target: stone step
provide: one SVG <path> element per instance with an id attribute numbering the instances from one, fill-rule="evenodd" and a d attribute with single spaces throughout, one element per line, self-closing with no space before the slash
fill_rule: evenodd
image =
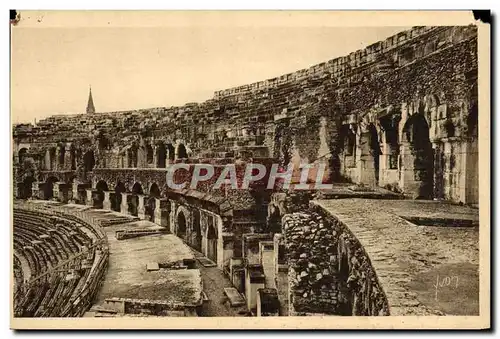
<path id="1" fill-rule="evenodd" d="M 225 294 L 229 299 L 230 303 L 232 307 L 235 307 L 245 305 L 245 301 L 244 299 L 238 291 L 233 287 L 227 287 L 223 289 Z"/>
<path id="2" fill-rule="evenodd" d="M 213 267 L 217 266 L 213 261 L 205 257 L 197 257 L 196 259 L 205 267 Z"/>

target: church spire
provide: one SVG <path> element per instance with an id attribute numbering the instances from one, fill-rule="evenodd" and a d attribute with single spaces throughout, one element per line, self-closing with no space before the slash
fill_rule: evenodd
<path id="1" fill-rule="evenodd" d="M 93 101 L 91 87 L 89 89 L 89 96 L 88 101 L 87 108 L 86 110 L 87 114 L 91 114 L 95 113 L 95 109 Z"/>

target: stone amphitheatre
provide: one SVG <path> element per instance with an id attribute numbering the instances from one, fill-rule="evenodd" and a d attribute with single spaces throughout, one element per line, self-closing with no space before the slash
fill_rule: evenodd
<path id="1" fill-rule="evenodd" d="M 215 92 L 210 100 L 177 107 L 161 107 L 101 113 L 90 92 L 85 114 L 56 115 L 34 123 L 13 126 L 13 244 L 14 316 L 19 317 L 221 316 L 352 315 L 478 315 L 479 218 L 477 29 L 473 26 L 415 27 L 350 54 L 268 80 Z M 240 183 L 243 169 L 248 163 L 283 166 L 307 164 L 328 169 L 319 180 L 333 185 L 329 190 L 293 189 L 300 179 L 294 174 L 290 188 L 278 181 L 272 190 L 255 181 L 248 189 L 234 189 L 229 184 L 214 189 L 212 181 L 201 182 L 196 188 L 170 189 L 165 174 L 175 164 L 187 165 L 173 176 L 178 182 L 190 178 L 197 164 L 212 164 L 216 171 L 233 163 Z M 435 282 L 448 277 L 448 287 Z M 319 179 L 311 175 L 308 185 Z"/>

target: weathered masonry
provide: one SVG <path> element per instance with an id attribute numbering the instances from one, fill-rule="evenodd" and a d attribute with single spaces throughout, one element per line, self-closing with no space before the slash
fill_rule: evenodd
<path id="1" fill-rule="evenodd" d="M 229 275 L 235 286 L 248 297 L 249 308 L 269 315 L 276 311 L 258 308 L 257 300 L 280 300 L 280 314 L 290 312 L 307 313 L 311 311 L 301 306 L 300 299 L 309 300 L 312 292 L 318 297 L 330 292 L 327 303 L 319 298 L 314 309 L 337 314 L 386 314 L 386 298 L 377 282 L 362 281 L 362 286 L 375 296 L 344 293 L 349 284 L 342 278 L 354 268 L 342 264 L 342 251 L 356 251 L 360 253 L 346 256 L 358 260 L 356 271 L 371 276 L 361 245 L 342 243 L 343 227 L 331 220 L 327 232 L 315 225 L 315 234 L 328 235 L 341 245 L 335 248 L 311 247 L 320 257 L 337 257 L 329 267 L 318 267 L 318 271 L 290 282 L 302 293 L 293 296 L 292 309 L 282 309 L 288 302 L 288 274 L 305 272 L 303 265 L 316 264 L 287 242 L 305 229 L 293 225 L 295 218 L 282 216 L 310 206 L 279 188 L 267 190 L 260 185 L 251 186 L 249 190 L 233 190 L 229 185 L 215 190 L 209 180 L 195 189 L 173 190 L 166 185 L 166 173 L 172 164 L 183 163 L 191 168 L 183 174 L 188 179 L 195 164 L 213 164 L 217 170 L 228 164 L 242 166 L 249 163 L 296 165 L 307 163 L 326 167 L 325 182 L 350 182 L 375 188 L 383 187 L 411 199 L 443 200 L 471 205 L 478 205 L 478 131 L 477 30 L 474 26 L 440 27 L 415 27 L 352 53 L 299 71 L 256 83 L 215 92 L 213 98 L 201 103 L 188 103 L 180 107 L 161 107 L 120 112 L 98 112 L 98 103 L 89 98 L 88 114 L 52 116 L 35 124 L 16 125 L 14 129 L 14 192 L 17 199 L 35 198 L 77 203 L 137 216 L 163 226 L 210 259 Z M 338 287 L 335 291 L 323 291 L 323 280 Z M 313 214 L 298 223 L 308 222 L 321 223 Z M 294 253 L 288 268 L 285 254 Z M 319 180 L 312 169 L 310 181 Z"/>
<path id="2" fill-rule="evenodd" d="M 181 161 L 200 162 L 217 159 L 277 158 L 285 162 L 328 162 L 332 179 L 344 178 L 355 182 L 389 187 L 413 197 L 434 198 L 471 203 L 478 203 L 477 166 L 478 155 L 477 48 L 477 32 L 475 26 L 465 27 L 417 27 L 345 56 L 297 72 L 238 88 L 216 92 L 214 98 L 200 104 L 191 103 L 181 107 L 160 108 L 70 116 L 55 116 L 41 121 L 36 125 L 18 125 L 14 130 L 14 156 L 19 164 L 16 184 L 21 195 L 29 195 L 31 183 L 42 181 L 41 172 L 70 171 L 81 174 L 90 172 L 95 168 L 165 168 L 169 163 Z M 307 130 L 308 139 L 302 137 Z"/>

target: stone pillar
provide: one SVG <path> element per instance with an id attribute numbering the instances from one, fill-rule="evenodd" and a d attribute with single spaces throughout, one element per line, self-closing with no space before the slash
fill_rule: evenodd
<path id="1" fill-rule="evenodd" d="M 62 166 L 59 165 L 60 148 L 58 147 L 56 147 L 54 163 L 52 168 L 57 171 L 59 170 L 63 170 Z"/>
<path id="2" fill-rule="evenodd" d="M 86 204 L 87 197 L 86 188 L 90 188 L 90 184 L 80 183 L 82 182 L 74 181 L 72 185 L 72 202 L 75 203 L 82 204 Z"/>
<path id="3" fill-rule="evenodd" d="M 379 156 L 379 186 L 383 186 L 387 184 L 387 172 L 390 168 L 390 166 L 388 166 L 389 162 L 389 152 L 391 151 L 391 147 L 387 144 L 386 132 L 384 132 L 380 134 L 382 134 L 382 138 L 380 146 L 381 146 L 381 153 Z"/>
<path id="4" fill-rule="evenodd" d="M 167 228 L 169 227 L 170 207 L 170 203 L 168 199 L 166 198 L 155 198 L 155 215 L 154 222 L 159 225 Z"/>
<path id="5" fill-rule="evenodd" d="M 259 245 L 260 259 L 260 263 L 263 268 L 263 272 L 265 276 L 265 288 L 276 288 L 275 274 L 274 259 L 274 241 L 261 241 Z"/>
<path id="6" fill-rule="evenodd" d="M 53 191 L 52 196 L 53 194 L 52 199 L 59 201 L 59 185 L 62 183 L 58 182 L 54 182 L 53 184 L 52 191 Z"/>
<path id="7" fill-rule="evenodd" d="M 24 188 L 24 184 L 22 182 L 18 182 L 14 185 L 13 192 L 13 197 L 16 198 L 24 198 L 21 196 Z"/>
<path id="8" fill-rule="evenodd" d="M 137 195 L 138 197 L 138 216 L 141 220 L 145 220 L 146 219 L 145 208 L 145 201 L 147 200 L 148 196 L 146 195 Z"/>
<path id="9" fill-rule="evenodd" d="M 420 182 L 415 180 L 414 164 L 414 157 L 411 153 L 411 147 L 409 143 L 405 142 L 401 146 L 401 167 L 400 186 L 404 192 L 404 194 L 412 198 L 417 198 L 419 189 L 420 185 Z"/>
<path id="10" fill-rule="evenodd" d="M 111 199 L 114 199 L 115 197 L 115 192 L 113 191 L 104 191 L 103 209 L 108 210 L 112 210 Z"/>
<path id="11" fill-rule="evenodd" d="M 120 208 L 120 212 L 123 214 L 130 215 L 128 205 L 131 195 L 130 193 L 126 193 L 122 192 L 121 195 L 122 195 L 122 199 Z"/>
<path id="12" fill-rule="evenodd" d="M 79 183 L 76 181 L 75 180 L 72 184 L 72 197 L 71 201 L 74 203 L 80 203 L 79 199 L 78 188 Z"/>
<path id="13" fill-rule="evenodd" d="M 151 146 L 153 147 L 153 162 L 152 166 L 153 168 L 157 168 L 158 163 L 157 154 L 157 148 L 159 148 L 155 145 Z"/>
<path id="14" fill-rule="evenodd" d="M 171 204 L 170 211 L 170 224 L 169 222 L 170 232 L 173 234 L 175 234 L 175 230 L 176 220 L 175 221 L 177 205 L 174 201 L 171 200 L 170 203 Z M 204 234 L 204 238 L 206 241 L 206 234 Z M 203 247 L 203 242 L 202 244 L 202 249 Z M 201 224 L 201 219 L 200 222 Z M 205 253 L 204 251 L 203 253 Z"/>
<path id="15" fill-rule="evenodd" d="M 93 206 L 94 202 L 93 200 L 93 196 L 94 190 L 91 188 L 87 188 L 85 189 L 86 193 L 86 197 L 85 204 L 88 206 Z"/>
<path id="16" fill-rule="evenodd" d="M 64 162 L 64 168 L 67 170 L 71 170 L 71 149 L 70 147 L 66 145 L 65 147 Z"/>

